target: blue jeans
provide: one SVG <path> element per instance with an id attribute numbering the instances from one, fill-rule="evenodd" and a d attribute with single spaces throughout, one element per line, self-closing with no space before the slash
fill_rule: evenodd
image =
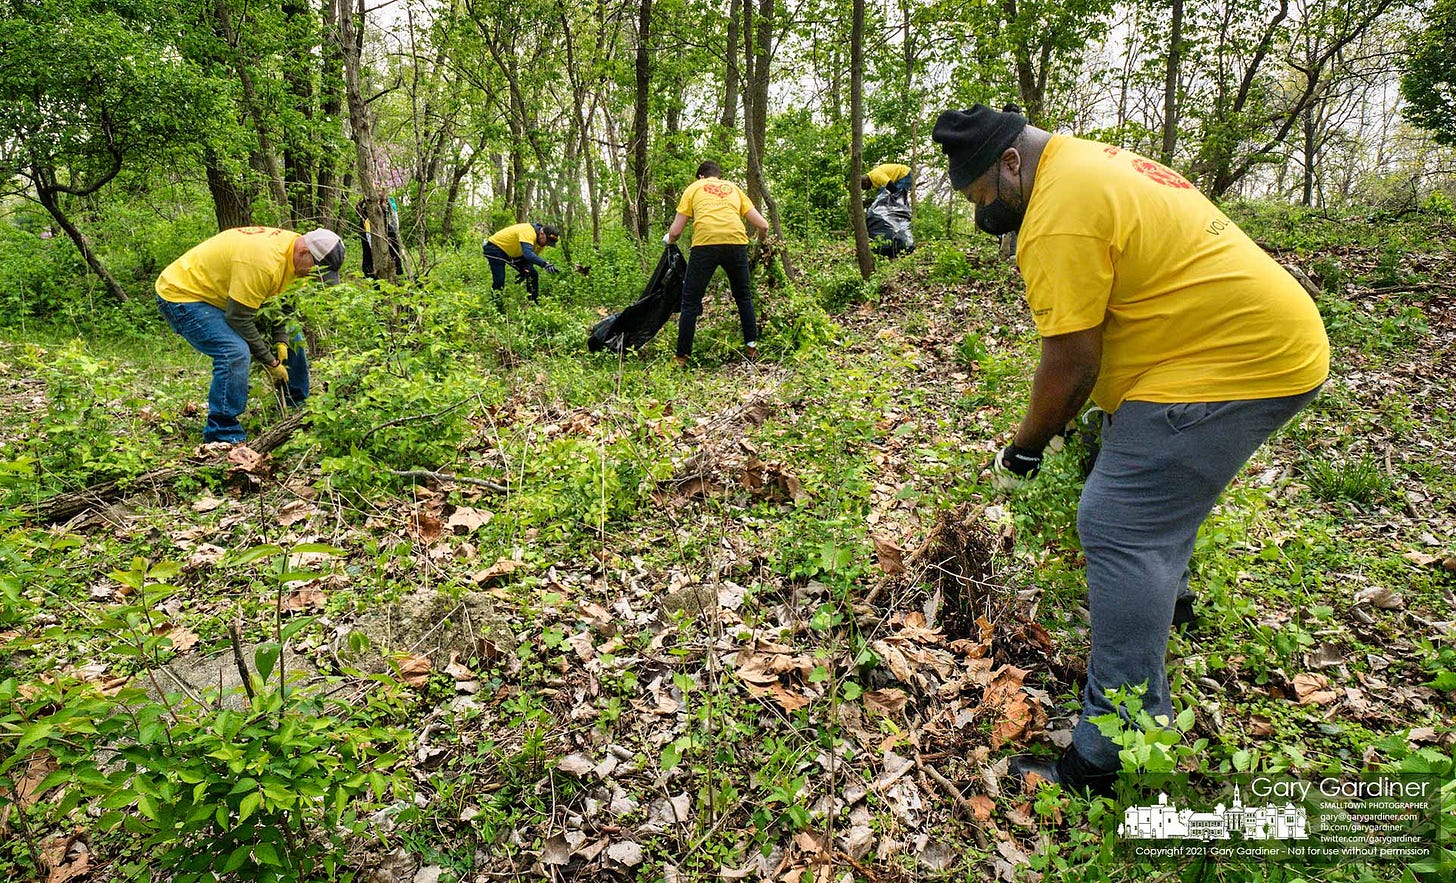
<path id="1" fill-rule="evenodd" d="M 246 434 L 238 419 L 246 407 L 248 395 L 248 373 L 251 357 L 247 343 L 226 322 L 223 310 L 206 303 L 173 303 L 158 297 L 159 309 L 170 327 L 195 349 L 213 360 L 213 374 L 208 397 L 209 413 L 203 434 L 203 441 L 239 443 L 246 439 Z M 309 374 L 306 356 L 302 347 L 296 343 L 291 346 L 287 364 L 290 376 L 286 397 L 291 405 L 307 398 L 309 391 Z"/>
<path id="2" fill-rule="evenodd" d="M 539 274 L 535 266 L 523 258 L 511 258 L 502 249 L 487 240 L 483 247 L 483 255 L 487 260 L 492 276 L 492 288 L 495 293 L 497 305 L 502 303 L 502 292 L 506 282 L 506 266 L 516 269 L 518 280 L 524 282 L 529 298 L 533 303 L 539 301 Z"/>

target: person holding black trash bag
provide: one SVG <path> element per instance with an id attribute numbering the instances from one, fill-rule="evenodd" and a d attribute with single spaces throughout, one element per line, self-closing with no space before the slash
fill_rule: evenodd
<path id="1" fill-rule="evenodd" d="M 868 190 L 876 188 L 888 188 L 895 192 L 908 193 L 914 186 L 914 179 L 910 166 L 896 163 L 883 163 L 875 167 L 861 177 L 860 184 L 862 190 Z"/>
<path id="2" fill-rule="evenodd" d="M 743 224 L 744 218 L 757 229 L 761 248 L 766 246 L 769 225 L 743 191 L 735 185 L 721 179 L 721 166 L 715 161 L 703 161 L 698 168 L 695 182 L 685 190 L 678 204 L 675 217 L 663 240 L 664 244 L 672 244 L 679 238 L 690 220 L 694 226 L 692 244 L 685 273 L 678 328 L 676 363 L 685 367 L 692 350 L 697 321 L 702 311 L 702 297 L 713 274 L 720 265 L 727 274 L 739 316 L 748 360 L 757 359 L 757 334 L 748 257 L 748 237 Z"/>
<path id="3" fill-rule="evenodd" d="M 866 206 L 866 226 L 874 253 L 891 259 L 914 251 L 915 245 L 911 225 L 912 215 L 908 192 L 915 186 L 911 167 L 902 164 L 884 163 L 872 169 L 860 179 L 860 187 L 865 191 L 877 187 L 879 191 Z"/>
<path id="4" fill-rule="evenodd" d="M 561 234 L 555 226 L 525 222 L 507 227 L 491 235 L 483 245 L 483 253 L 489 264 L 492 276 L 492 288 L 498 306 L 502 306 L 502 293 L 505 285 L 507 265 L 517 271 L 517 279 L 525 283 L 529 298 L 534 303 L 539 302 L 539 276 L 536 268 L 539 267 L 552 274 L 559 272 L 557 266 L 537 255 L 537 250 L 556 245 Z"/>

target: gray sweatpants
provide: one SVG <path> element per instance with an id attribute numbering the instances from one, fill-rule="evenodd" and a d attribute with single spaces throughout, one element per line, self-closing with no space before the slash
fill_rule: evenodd
<path id="1" fill-rule="evenodd" d="M 1155 716 L 1173 714 L 1164 662 L 1176 597 L 1187 590 L 1189 561 L 1198 529 L 1223 490 L 1262 443 L 1316 396 L 1318 388 L 1303 394 L 1281 398 L 1171 404 L 1127 401 L 1104 420 L 1101 451 L 1081 496 L 1078 511 L 1078 531 L 1086 559 L 1092 637 L 1081 720 L 1073 732 L 1074 746 L 1093 765 L 1106 769 L 1119 768 L 1118 749 L 1089 719 L 1114 711 L 1106 695 L 1111 689 L 1146 683 L 1143 708 Z"/>

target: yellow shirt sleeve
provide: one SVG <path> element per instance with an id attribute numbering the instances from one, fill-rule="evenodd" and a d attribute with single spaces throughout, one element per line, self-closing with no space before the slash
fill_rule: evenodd
<path id="1" fill-rule="evenodd" d="M 1114 267 L 1110 246 L 1105 239 L 1089 235 L 1069 234 L 1050 234 L 1021 245 L 1017 256 L 1026 286 L 1026 297 L 1039 333 L 1043 337 L 1072 333 L 1101 325 L 1105 318 L 1114 280 Z"/>
<path id="2" fill-rule="evenodd" d="M 702 181 L 698 180 L 685 189 L 676 208 L 677 213 L 682 214 L 688 218 L 692 218 L 694 214 L 693 202 L 692 198 L 701 187 Z"/>

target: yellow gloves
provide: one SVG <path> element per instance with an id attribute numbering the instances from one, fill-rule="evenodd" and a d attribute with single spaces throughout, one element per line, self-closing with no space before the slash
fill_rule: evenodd
<path id="1" fill-rule="evenodd" d="M 288 348 L 286 343 L 280 342 L 275 344 L 275 350 L 277 358 L 280 363 L 285 363 L 288 359 Z"/>
<path id="2" fill-rule="evenodd" d="M 275 384 L 287 384 L 289 379 L 288 369 L 284 363 L 280 361 L 271 366 L 265 365 L 264 367 L 269 377 L 273 380 Z"/>

